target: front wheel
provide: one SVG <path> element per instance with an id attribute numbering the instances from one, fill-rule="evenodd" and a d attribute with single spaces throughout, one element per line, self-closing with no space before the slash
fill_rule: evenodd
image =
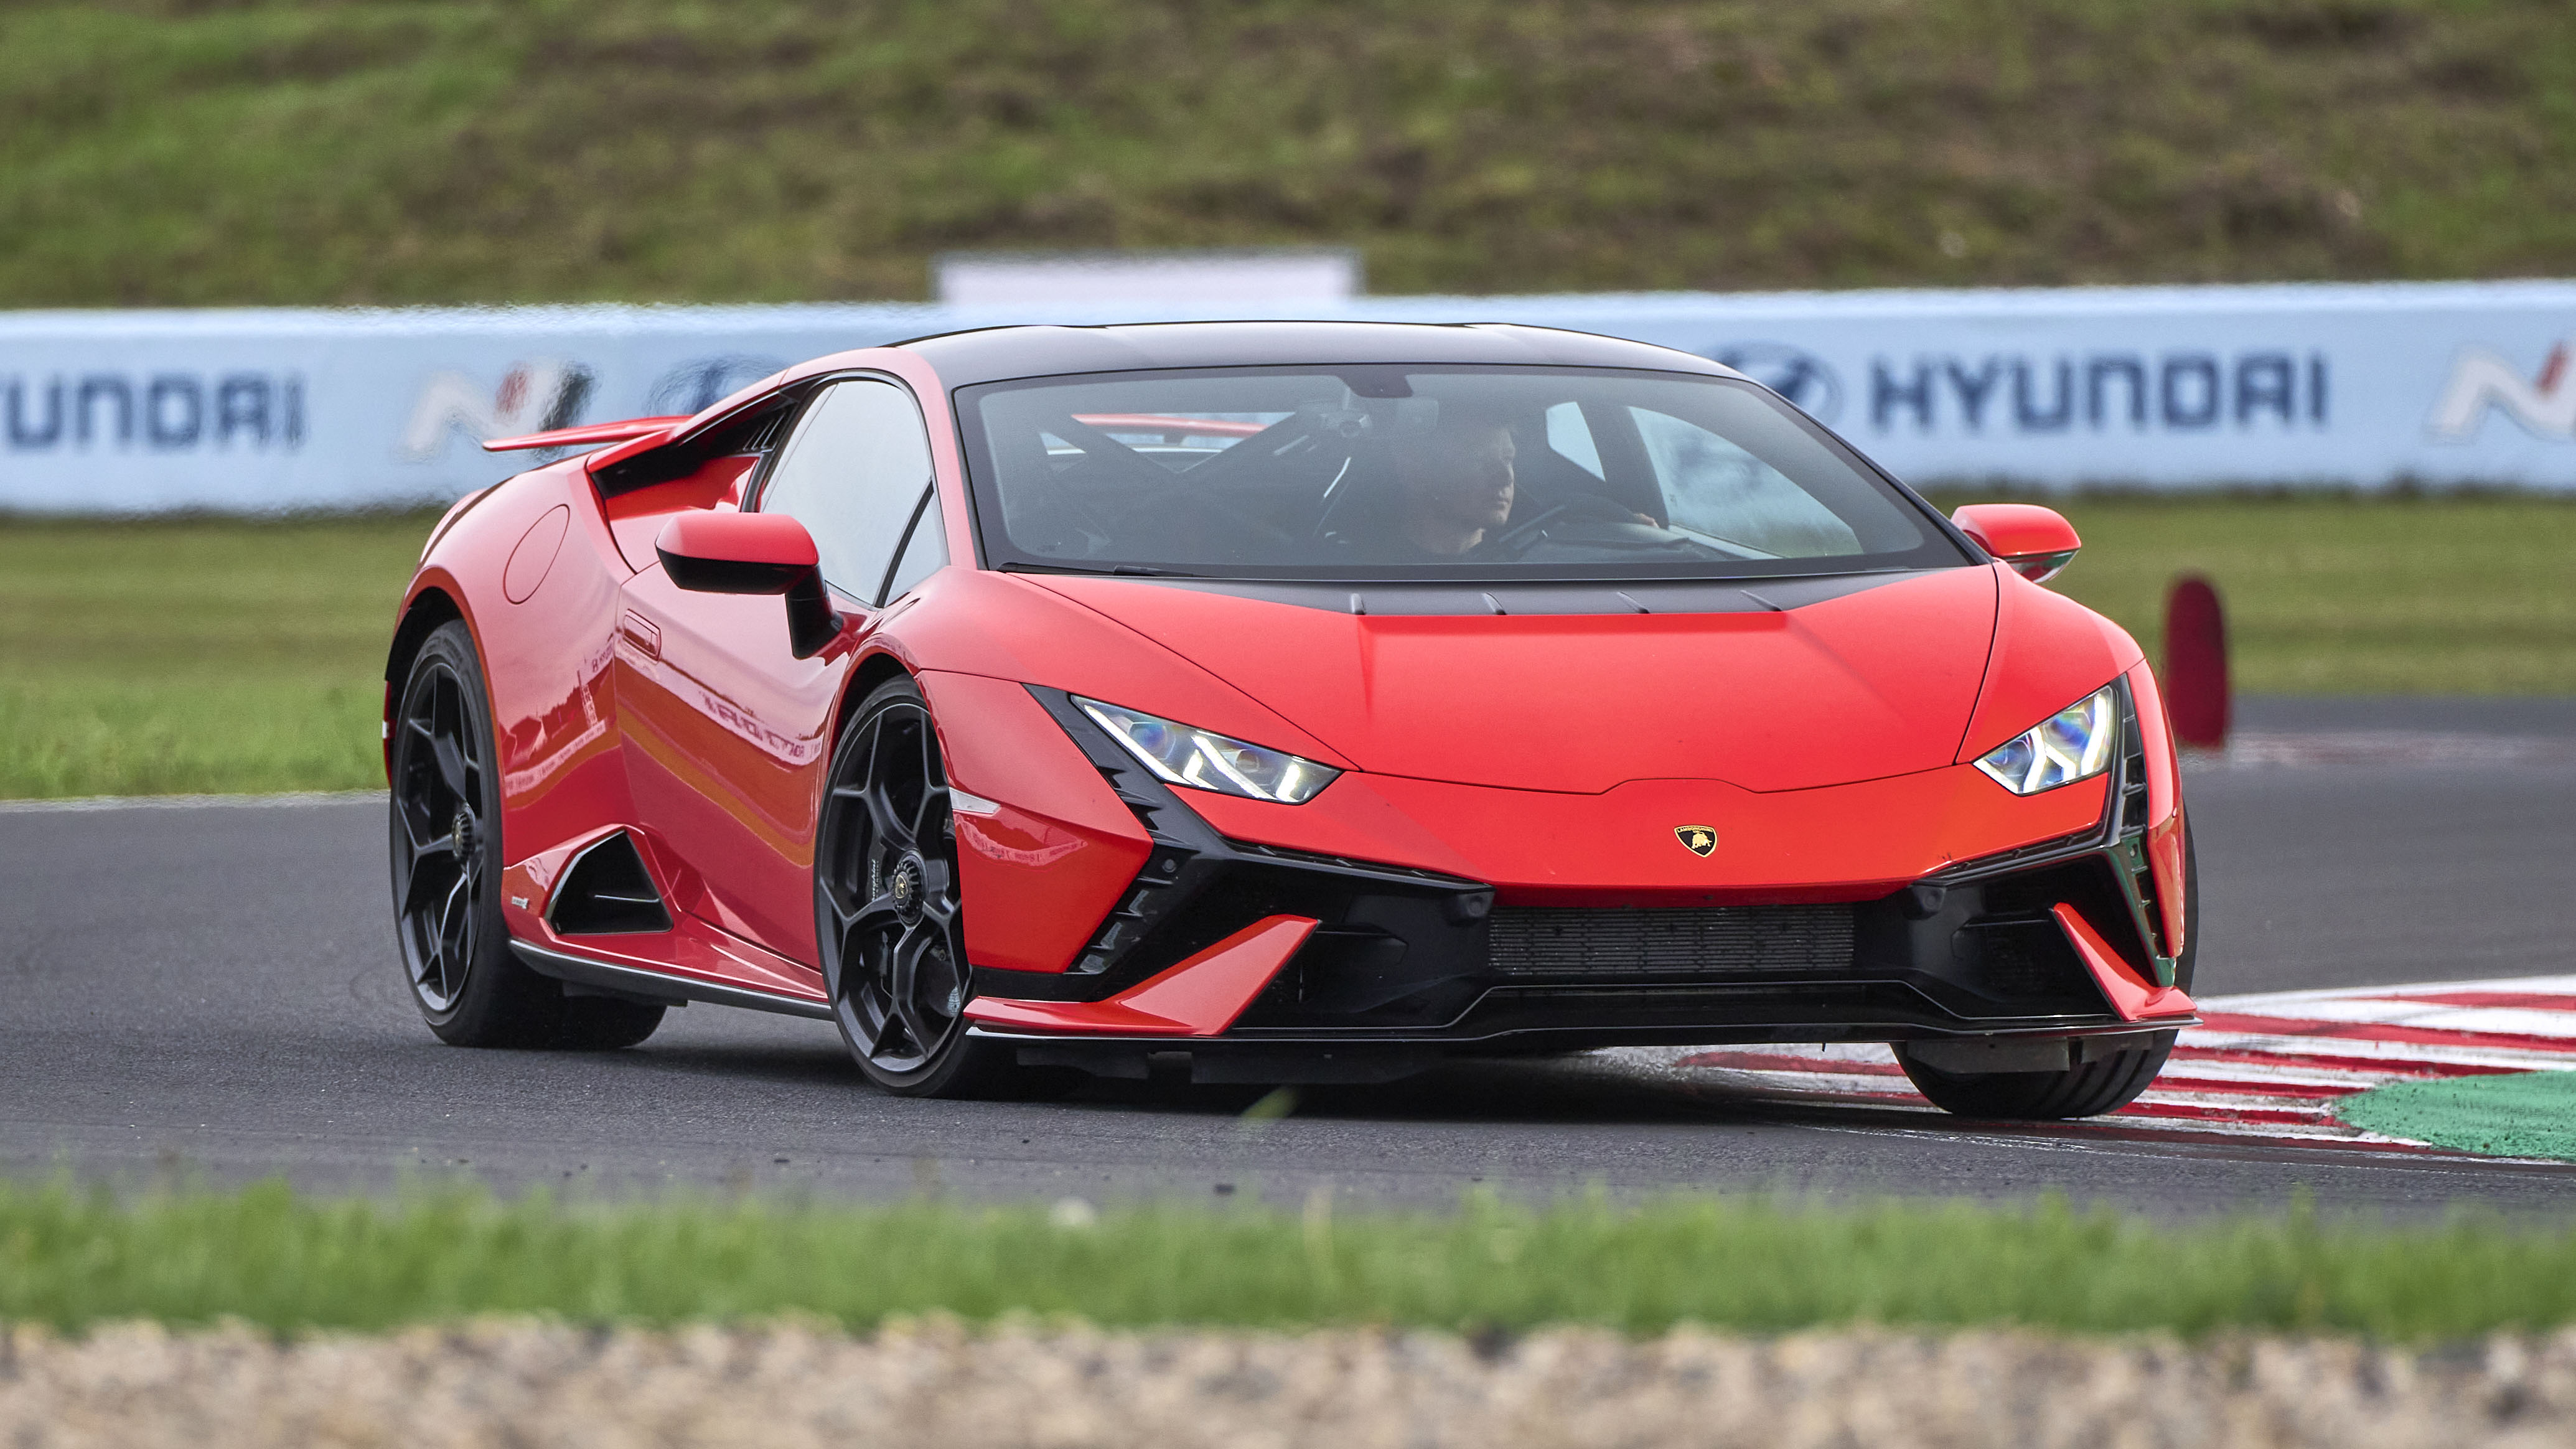
<path id="1" fill-rule="evenodd" d="M 1947 1112 L 1964 1117 L 2007 1120 L 2052 1120 L 2094 1116 L 2112 1112 L 2134 1100 L 2159 1074 L 2172 1048 L 2173 1036 L 2166 1032 L 2154 1047 L 2125 1051 L 2062 1071 L 1953 1073 L 1934 1068 L 1916 1059 L 1903 1042 L 1896 1045 L 1897 1060 L 1922 1095 Z"/>
<path id="2" fill-rule="evenodd" d="M 2050 1120 L 2103 1115 L 2127 1105 L 2151 1085 L 2168 1059 L 2176 1038 L 2165 1032 L 2154 1046 L 2119 1053 L 2063 1071 L 2024 1073 L 1948 1073 L 1916 1060 L 1903 1042 L 1894 1051 L 1908 1077 L 1927 1099 L 1953 1115 L 2004 1120 Z M 2199 938 L 2196 854 L 2187 822 L 2185 826 L 2185 924 L 2183 949 L 2177 962 L 2176 984 L 2187 992 L 2193 983 Z"/>
<path id="3" fill-rule="evenodd" d="M 972 987 L 964 947 L 953 814 L 938 741 L 926 700 L 909 678 L 896 678 L 869 693 L 835 752 L 821 809 L 815 863 L 818 947 L 836 1024 L 863 1073 L 883 1090 L 910 1097 L 1006 1096 L 1018 1084 L 1014 1052 L 1007 1046 L 970 1037 L 962 1011 Z"/>

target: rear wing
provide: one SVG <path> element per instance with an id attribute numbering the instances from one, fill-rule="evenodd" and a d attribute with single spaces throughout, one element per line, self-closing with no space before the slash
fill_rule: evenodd
<path id="1" fill-rule="evenodd" d="M 686 415 L 647 417 L 562 428 L 526 435 L 484 441 L 481 445 L 486 452 L 499 452 L 598 445 L 624 442 L 667 431 L 690 420 Z"/>

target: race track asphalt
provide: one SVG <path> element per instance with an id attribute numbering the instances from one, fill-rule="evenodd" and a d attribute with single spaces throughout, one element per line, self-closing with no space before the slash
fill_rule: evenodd
<path id="1" fill-rule="evenodd" d="M 1515 1193 L 1773 1190 L 1844 1200 L 1894 1194 L 2016 1199 L 2045 1189 L 2162 1214 L 2282 1206 L 2304 1187 L 2324 1206 L 2422 1215 L 2467 1202 L 2518 1214 L 2576 1207 L 2576 1169 L 2262 1145 L 2131 1142 L 1723 1099 L 1583 1060 L 1465 1065 L 1385 1088 L 1308 1090 L 1287 1118 L 1248 1124 L 1246 1090 L 1101 1085 L 1056 1105 L 891 1100 L 861 1083 L 828 1025 L 705 1006 L 678 1011 L 645 1047 L 609 1055 L 458 1051 L 431 1039 L 410 1005 L 391 950 L 378 802 L 340 801 L 0 812 L 0 1174 L 25 1179 L 59 1171 L 136 1185 L 181 1176 L 222 1184 L 278 1173 L 313 1189 L 382 1191 L 408 1178 L 466 1175 L 506 1190 L 547 1183 L 583 1194 L 755 1186 L 846 1194 L 1300 1201 L 1321 1186 L 1359 1202 L 1447 1205 L 1476 1183 Z M 2188 781 L 2205 881 L 2203 993 L 2543 974 L 2576 967 L 2576 762 L 2198 768 Z"/>

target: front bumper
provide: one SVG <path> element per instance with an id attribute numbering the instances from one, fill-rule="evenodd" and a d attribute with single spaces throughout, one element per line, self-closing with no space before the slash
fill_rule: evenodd
<path id="1" fill-rule="evenodd" d="M 2143 750 L 2132 710 L 2097 818 L 2074 833 L 1853 894 L 1826 886 L 1708 904 L 1624 904 L 1232 838 L 1133 762 L 1056 693 L 1033 690 L 1148 829 L 1152 854 L 1067 973 L 977 968 L 968 1014 L 980 1036 L 1019 1043 L 1024 1060 L 1134 1075 L 1159 1053 L 1186 1052 L 1204 1080 L 1375 1079 L 1440 1056 L 1581 1050 L 1616 1044 L 1696 1044 L 1981 1038 L 2093 1039 L 2096 1052 L 2172 1029 L 2191 1020 L 2156 933 L 2152 875 L 2141 869 L 2146 802 Z M 1184 994 L 1174 984 L 1195 971 L 1198 986 Z"/>

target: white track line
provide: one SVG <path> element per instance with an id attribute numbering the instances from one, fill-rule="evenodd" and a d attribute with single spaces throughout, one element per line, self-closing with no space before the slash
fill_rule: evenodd
<path id="1" fill-rule="evenodd" d="M 2456 1007 L 2410 998 L 2362 998 L 2309 1002 L 2298 1011 L 2301 1019 L 2328 1023 L 2412 1027 L 2480 1034 L 2497 1034 L 2552 1039 L 2576 1039 L 2576 1012 L 2500 1007 Z M 2220 1017 L 2266 1014 L 2227 1010 Z"/>
<path id="2" fill-rule="evenodd" d="M 371 803 L 381 805 L 388 799 L 385 790 L 338 792 L 299 792 L 234 795 L 102 796 L 43 799 L 0 800 L 0 814 L 40 814 L 179 809 L 286 808 Z"/>
<path id="3" fill-rule="evenodd" d="M 2278 1014 L 2268 1008 L 2314 1002 L 2362 998 L 2390 999 L 2469 992 L 2510 992 L 2576 995 L 2576 974 L 2436 982 L 2391 986 L 2346 987 L 2246 994 L 2206 998 L 2200 1004 L 2209 1009 L 2256 1015 Z"/>

